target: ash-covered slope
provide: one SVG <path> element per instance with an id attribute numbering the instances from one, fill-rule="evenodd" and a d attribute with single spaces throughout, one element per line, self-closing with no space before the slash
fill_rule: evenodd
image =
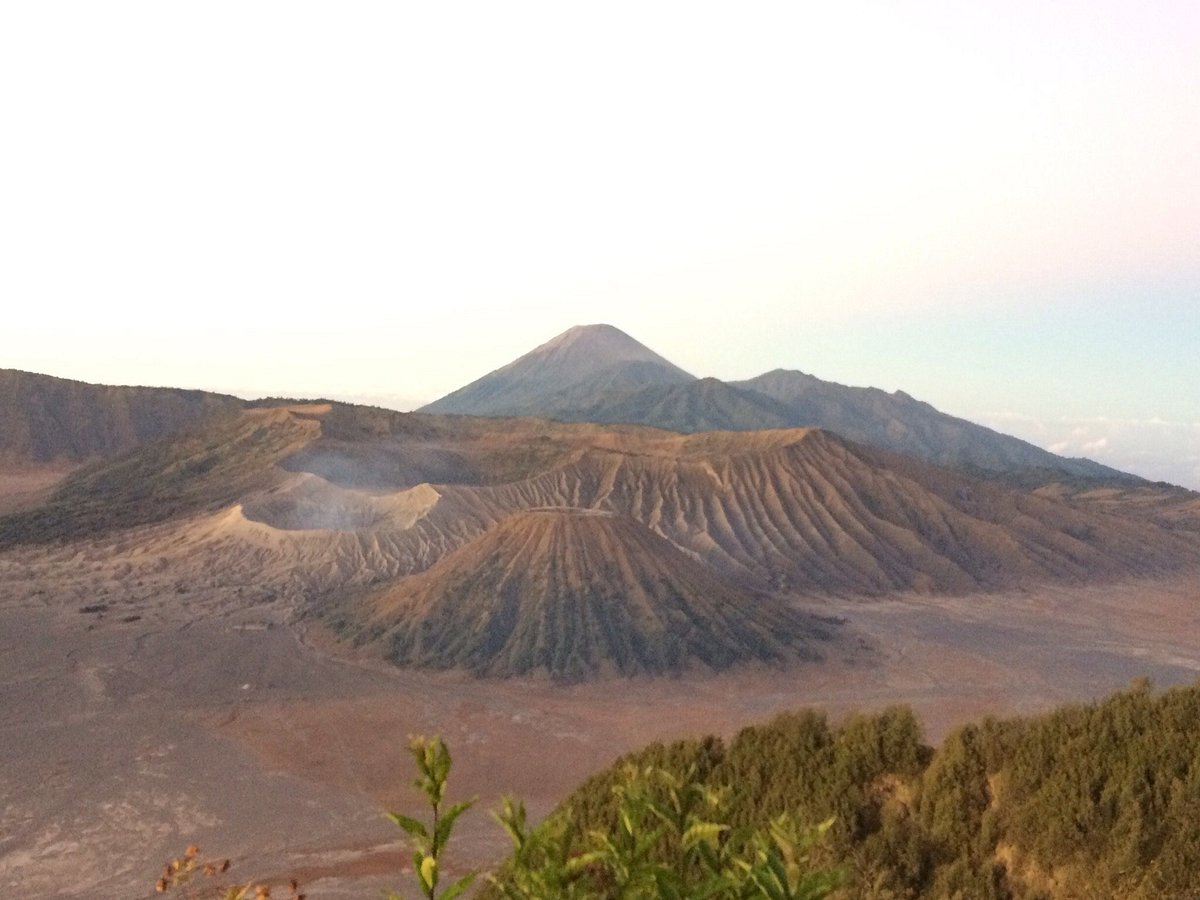
<path id="1" fill-rule="evenodd" d="M 198 390 L 99 385 L 3 368 L 0 372 L 0 461 L 34 463 L 59 462 L 81 462 L 113 455 L 244 407 L 242 399 Z"/>
<path id="2" fill-rule="evenodd" d="M 759 590 L 811 593 L 876 594 L 899 590 L 966 593 L 1042 581 L 1085 581 L 1158 574 L 1197 563 L 1197 535 L 1166 517 L 1122 516 L 1120 503 L 1085 508 L 855 445 L 824 431 L 799 429 L 683 435 L 633 426 L 556 423 L 532 419 L 439 418 L 332 404 L 254 409 L 144 446 L 73 474 L 42 506 L 0 518 L 0 546 L 93 539 L 155 523 L 178 522 L 171 558 L 186 549 L 199 560 L 212 553 L 212 583 L 282 578 L 292 591 L 329 590 L 422 572 L 514 512 L 542 507 L 589 508 L 632 518 L 729 579 Z"/>
<path id="3" fill-rule="evenodd" d="M 547 415 L 546 409 L 570 408 L 592 397 L 609 392 L 622 392 L 653 384 L 677 384 L 692 381 L 693 377 L 613 326 L 599 324 L 573 327 L 511 363 L 424 407 L 422 412 L 495 416 Z"/>
<path id="4" fill-rule="evenodd" d="M 594 444 L 570 463 L 511 485 L 447 492 L 470 516 L 492 521 L 511 510 L 539 506 L 576 506 L 607 510 L 640 521 L 728 577 L 782 590 L 818 593 L 877 594 L 900 590 L 964 593 L 1046 581 L 1087 581 L 1160 573 L 1198 562 L 1196 538 L 1137 521 L 1083 510 L 888 453 L 857 446 L 819 429 L 672 436 L 661 432 L 626 430 Z"/>
<path id="5" fill-rule="evenodd" d="M 605 672 L 673 674 L 698 662 L 715 670 L 752 660 L 778 662 L 816 656 L 818 646 L 832 636 L 832 624 L 729 583 L 637 521 L 601 511 L 558 507 L 520 512 L 509 517 L 420 575 L 405 579 L 357 608 L 366 621 L 357 626 L 342 618 L 342 629 L 358 630 L 358 640 L 377 644 L 398 664 L 440 668 L 463 667 L 479 675 L 508 676 L 545 672 L 558 679 L 573 680 Z"/>

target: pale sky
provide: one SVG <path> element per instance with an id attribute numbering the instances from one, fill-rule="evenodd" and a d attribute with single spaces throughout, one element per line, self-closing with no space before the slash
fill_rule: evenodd
<path id="1" fill-rule="evenodd" d="M 463 385 L 576 323 L 611 322 L 693 373 L 735 379 L 783 366 L 846 383 L 902 389 L 943 409 L 1067 452 L 1200 489 L 1200 3 L 1191 2 L 649 3 L 66 2 L 11 0 L 0 7 L 0 365 L 95 381 L 200 387 L 246 394 L 339 395 L 410 407 Z"/>

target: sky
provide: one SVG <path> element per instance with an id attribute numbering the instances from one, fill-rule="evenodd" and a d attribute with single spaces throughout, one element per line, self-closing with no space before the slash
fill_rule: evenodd
<path id="1" fill-rule="evenodd" d="M 14 0 L 0 7 L 0 365 L 91 381 L 198 387 L 247 395 L 336 396 L 412 409 L 482 375 L 576 324 L 611 322 L 692 373 L 736 380 L 782 366 L 848 384 L 902 389 L 944 410 L 1062 451 L 1200 490 L 1200 3 L 1088 2 L 566 3 L 55 2 Z"/>

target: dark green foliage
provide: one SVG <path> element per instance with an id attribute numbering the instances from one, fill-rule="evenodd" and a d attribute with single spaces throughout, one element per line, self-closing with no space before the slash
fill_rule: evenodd
<path id="1" fill-rule="evenodd" d="M 789 814 L 776 815 L 762 828 L 739 828 L 728 825 L 729 790 L 704 784 L 691 767 L 680 776 L 658 766 L 625 766 L 610 791 L 614 817 L 610 828 L 585 828 L 570 815 L 556 815 L 535 829 L 528 828 L 524 806 L 509 798 L 496 817 L 513 841 L 513 855 L 501 873 L 490 878 L 492 895 L 515 900 L 822 900 L 842 882 L 840 873 L 814 864 L 813 856 L 831 825 L 829 820 L 814 828 L 802 827 Z"/>
<path id="2" fill-rule="evenodd" d="M 788 815 L 777 816 L 761 829 L 738 829 L 725 824 L 728 791 L 706 786 L 691 767 L 682 777 L 657 766 L 625 767 L 611 789 L 616 824 L 609 830 L 585 829 L 568 817 L 554 816 L 535 829 L 528 826 L 524 804 L 508 797 L 494 816 L 513 842 L 513 855 L 499 875 L 488 875 L 490 892 L 507 900 L 822 900 L 841 883 L 841 874 L 811 865 L 811 853 L 821 842 L 830 822 L 811 828 L 800 826 Z M 476 875 L 472 872 L 440 891 L 444 857 L 456 820 L 474 804 L 473 800 L 446 806 L 446 790 L 452 761 L 449 750 L 440 738 L 415 737 L 408 746 L 420 773 L 414 784 L 423 793 L 430 812 L 429 823 L 397 812 L 387 816 L 407 834 L 413 848 L 413 874 L 420 895 L 428 900 L 454 900 L 470 889 Z M 402 894 L 387 892 L 389 900 L 403 900 Z"/>
<path id="3" fill-rule="evenodd" d="M 1200 687 L 1175 689 L 1156 696 L 1143 684 L 1100 705 L 1063 708 L 1048 716 L 1013 724 L 994 742 L 1010 746 L 998 771 L 997 823 L 1006 840 L 1034 858 L 1044 870 L 1061 870 L 1111 897 L 1192 897 L 1200 881 L 1200 741 Z"/>
<path id="4" fill-rule="evenodd" d="M 616 789 L 628 767 L 656 767 L 728 795 L 723 820 L 735 828 L 763 828 L 782 813 L 800 822 L 834 821 L 815 863 L 846 866 L 851 881 L 844 896 L 858 898 L 988 898 L 1018 900 L 1073 898 L 1194 898 L 1200 884 L 1200 685 L 1154 694 L 1143 684 L 1101 703 L 1067 707 L 1042 716 L 969 725 L 951 734 L 936 753 L 922 745 L 919 723 L 908 709 L 893 708 L 874 716 L 854 716 L 835 728 L 814 711 L 786 714 L 765 725 L 744 729 L 727 744 L 716 738 L 651 745 L 584 783 L 563 805 L 558 816 L 580 828 L 612 833 L 620 821 Z"/>

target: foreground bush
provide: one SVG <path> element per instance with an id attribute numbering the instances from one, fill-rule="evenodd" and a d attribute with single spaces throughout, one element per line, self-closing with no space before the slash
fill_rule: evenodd
<path id="1" fill-rule="evenodd" d="M 727 792 L 726 820 L 733 826 L 763 829 L 780 813 L 808 823 L 834 817 L 824 841 L 813 850 L 815 864 L 844 869 L 847 882 L 834 896 L 865 900 L 974 900 L 979 897 L 1000 900 L 1196 900 L 1200 895 L 1200 684 L 1155 693 L 1143 682 L 1100 703 L 1068 705 L 1042 715 L 968 724 L 951 733 L 936 752 L 923 744 L 919 723 L 907 708 L 893 708 L 872 716 L 853 716 L 836 727 L 815 711 L 785 714 L 768 723 L 744 729 L 728 742 L 715 737 L 648 746 L 586 782 L 564 802 L 559 812 L 579 829 L 612 832 L 618 820 L 612 790 L 628 767 L 656 766 L 679 778 L 692 771 L 703 788 Z"/>
<path id="2" fill-rule="evenodd" d="M 919 721 L 905 707 L 850 718 L 835 728 L 816 711 L 795 712 L 743 730 L 727 743 L 715 737 L 648 746 L 588 780 L 539 826 L 530 828 L 521 802 L 508 798 L 495 816 L 512 841 L 513 853 L 499 870 L 481 879 L 477 896 L 490 900 L 643 900 L 844 898 L 848 900 L 1195 900 L 1200 891 L 1200 684 L 1156 694 L 1143 682 L 1100 703 L 1066 706 L 1045 715 L 968 724 L 949 735 L 936 753 L 923 743 Z M 393 814 L 413 842 L 417 897 L 454 900 L 476 883 L 474 874 L 443 887 L 443 859 L 455 824 L 473 802 L 445 803 L 451 760 L 443 742 L 416 738 L 411 747 L 430 814 L 428 822 Z M 176 875 L 191 877 L 199 863 L 185 860 Z M 246 898 L 257 886 L 236 886 Z"/>
<path id="3" fill-rule="evenodd" d="M 509 797 L 495 816 L 508 834 L 515 850 L 501 872 L 487 876 L 493 892 L 509 900 L 656 900 L 751 900 L 822 900 L 840 882 L 836 873 L 813 869 L 808 854 L 829 827 L 829 821 L 813 829 L 801 828 L 787 815 L 779 815 L 765 829 L 732 828 L 725 820 L 727 795 L 650 765 L 643 768 L 627 767 L 613 790 L 618 825 L 614 830 L 579 830 L 565 816 L 554 816 L 536 828 L 529 828 L 523 803 Z M 439 893 L 438 887 L 442 858 L 455 821 L 474 801 L 461 802 L 444 809 L 445 787 L 451 764 L 449 751 L 440 739 L 415 738 L 410 747 L 421 775 L 416 781 L 432 811 L 429 824 L 395 813 L 389 815 L 413 839 L 416 886 L 426 900 L 454 900 L 472 884 L 475 874 L 465 876 Z"/>

